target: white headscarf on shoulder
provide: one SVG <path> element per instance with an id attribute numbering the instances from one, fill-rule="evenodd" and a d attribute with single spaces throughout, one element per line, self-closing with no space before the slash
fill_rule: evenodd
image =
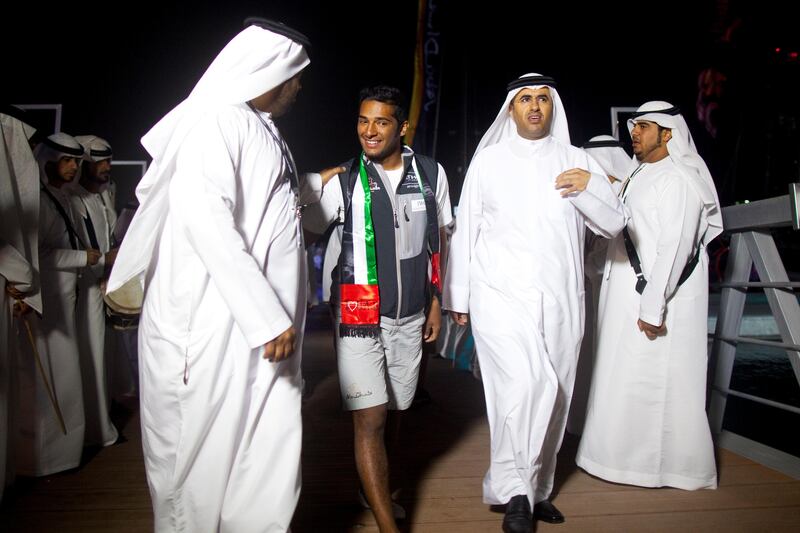
<path id="1" fill-rule="evenodd" d="M 225 106 L 245 103 L 273 89 L 296 75 L 310 63 L 302 35 L 278 23 L 259 21 L 240 32 L 228 43 L 213 61 L 187 98 L 160 120 L 140 141 L 154 159 L 137 187 L 136 192 L 140 205 L 126 233 L 125 241 L 120 249 L 108 283 L 108 292 L 113 291 L 134 277 L 142 275 L 150 265 L 168 208 L 168 185 L 174 173 L 178 150 L 187 136 L 203 118 Z"/>
<path id="2" fill-rule="evenodd" d="M 26 122 L 27 118 L 22 110 L 8 106 L 0 109 L 0 239 L 11 246 L 24 257 L 33 268 L 34 276 L 32 291 L 24 298 L 25 302 L 41 314 L 42 310 L 41 294 L 38 288 L 39 261 L 38 256 L 38 227 L 40 196 L 40 180 L 38 166 L 30 147 L 29 140 L 36 130 Z"/>
<path id="3" fill-rule="evenodd" d="M 612 176 L 618 180 L 611 185 L 618 194 L 621 185 L 627 178 L 635 168 L 631 157 L 624 149 L 619 141 L 612 136 L 608 135 L 599 135 L 593 137 L 587 142 L 582 145 L 582 149 L 599 163 L 607 175 Z"/>
<path id="4" fill-rule="evenodd" d="M 662 127 L 671 129 L 672 136 L 666 145 L 669 155 L 676 164 L 690 179 L 690 183 L 700 197 L 704 205 L 704 214 L 707 218 L 709 226 L 704 241 L 708 243 L 723 231 L 723 225 L 720 206 L 717 193 L 713 179 L 707 166 L 697 151 L 686 121 L 677 108 L 665 101 L 650 101 L 640 106 L 632 118 L 627 121 L 629 134 L 637 121 L 646 121 L 655 123 Z"/>

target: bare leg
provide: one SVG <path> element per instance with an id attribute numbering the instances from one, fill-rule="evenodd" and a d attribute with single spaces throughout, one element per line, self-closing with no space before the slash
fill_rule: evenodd
<path id="1" fill-rule="evenodd" d="M 385 434 L 385 442 L 388 462 L 396 467 L 390 470 L 390 492 L 394 486 L 396 490 L 399 486 L 396 472 L 403 470 L 397 468 L 399 451 L 400 449 L 399 445 L 400 425 L 404 411 L 389 410 L 386 423 Z"/>
<path id="2" fill-rule="evenodd" d="M 381 532 L 386 533 L 399 532 L 393 516 L 389 485 L 389 470 L 386 449 L 384 442 L 384 433 L 387 416 L 387 404 L 353 411 L 355 456 L 358 473 L 367 498 Z"/>

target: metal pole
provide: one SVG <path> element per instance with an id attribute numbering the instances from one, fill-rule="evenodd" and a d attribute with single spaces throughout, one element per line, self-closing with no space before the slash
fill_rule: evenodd
<path id="1" fill-rule="evenodd" d="M 736 351 L 736 344 L 725 342 L 716 337 L 712 345 L 711 358 L 714 380 L 709 403 L 709 421 L 712 433 L 717 434 L 721 433 L 728 395 L 724 391 L 729 389 Z M 746 291 L 732 288 L 722 288 L 718 319 L 714 336 L 731 338 L 739 335 L 746 295 Z M 724 280 L 728 282 L 748 282 L 752 263 L 742 234 L 734 234 L 731 239 L 730 252 Z"/>

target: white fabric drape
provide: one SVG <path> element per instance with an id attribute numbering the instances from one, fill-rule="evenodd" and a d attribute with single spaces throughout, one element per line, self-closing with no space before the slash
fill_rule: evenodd
<path id="1" fill-rule="evenodd" d="M 625 219 L 623 209 L 599 166 L 583 152 L 553 135 L 535 141 L 525 140 L 518 135 L 508 111 L 508 103 L 519 88 L 510 93 L 484 142 L 472 160 L 461 194 L 444 287 L 444 309 L 470 314 L 484 384 L 491 435 L 491 464 L 482 484 L 485 503 L 502 505 L 515 495 L 526 494 L 532 504 L 548 498 L 552 489 L 557 453 L 560 447 L 571 396 L 576 361 L 583 328 L 583 262 L 585 227 L 609 237 L 621 230 Z M 570 168 L 582 168 L 592 173 L 586 190 L 563 199 L 555 186 L 556 176 Z M 553 88 L 555 124 L 563 138 L 567 125 L 563 107 Z"/>
<path id="2" fill-rule="evenodd" d="M 145 300 L 139 327 L 140 385 L 143 449 L 157 531 L 230 532 L 287 531 L 300 490 L 301 392 L 300 362 L 305 312 L 306 263 L 297 206 L 306 199 L 296 197 L 289 178 L 292 157 L 269 113 L 258 113 L 245 104 L 295 76 L 308 64 L 307 52 L 295 41 L 253 25 L 237 35 L 218 55 L 187 99 L 165 116 L 141 141 L 155 160 L 137 188 L 140 205 L 128 228 L 109 282 L 109 291 L 146 272 Z M 296 329 L 296 353 L 289 359 L 276 364 L 262 359 L 264 345 L 292 326 Z"/>

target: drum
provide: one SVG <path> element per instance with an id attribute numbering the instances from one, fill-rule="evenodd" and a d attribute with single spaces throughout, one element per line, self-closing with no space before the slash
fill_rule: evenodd
<path id="1" fill-rule="evenodd" d="M 115 330 L 126 330 L 138 328 L 139 319 L 143 302 L 143 290 L 141 281 L 138 277 L 134 277 L 116 290 L 110 293 L 106 293 L 106 281 L 101 282 L 101 288 L 104 300 L 107 320 Z"/>

